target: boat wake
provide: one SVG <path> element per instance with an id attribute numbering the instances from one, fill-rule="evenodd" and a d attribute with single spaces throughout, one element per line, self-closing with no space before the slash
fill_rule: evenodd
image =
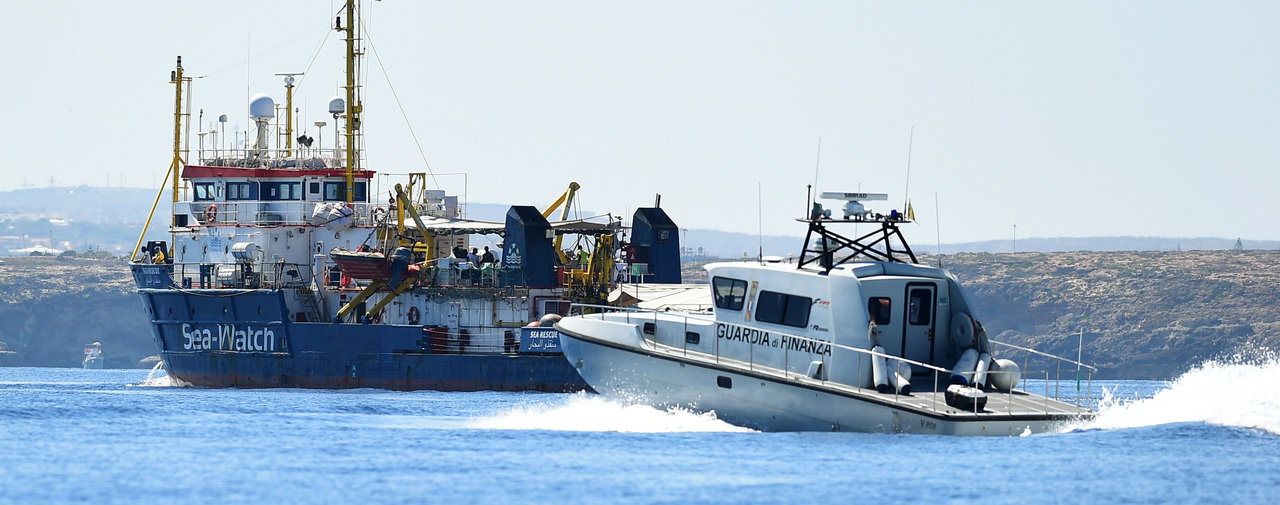
<path id="1" fill-rule="evenodd" d="M 136 384 L 128 384 L 129 387 L 178 387 L 181 385 L 175 379 L 171 378 L 163 368 L 163 361 L 156 364 L 151 370 L 146 379 Z"/>
<path id="2" fill-rule="evenodd" d="M 1280 355 L 1272 351 L 1261 351 L 1248 355 L 1237 355 L 1228 359 L 1208 361 L 1187 372 L 1149 398 L 1133 400 L 1116 399 L 1106 390 L 1100 405 L 1097 419 L 1080 428 L 1108 429 L 1129 428 L 1172 423 L 1199 422 L 1216 425 L 1259 429 L 1280 435 Z"/>
<path id="3" fill-rule="evenodd" d="M 517 407 L 491 416 L 480 418 L 468 423 L 469 427 L 488 429 L 576 431 L 651 433 L 713 432 L 750 432 L 754 430 L 733 425 L 717 419 L 713 413 L 702 414 L 679 408 L 661 410 L 643 405 L 627 405 L 598 396 L 581 393 L 568 397 L 567 401 Z"/>

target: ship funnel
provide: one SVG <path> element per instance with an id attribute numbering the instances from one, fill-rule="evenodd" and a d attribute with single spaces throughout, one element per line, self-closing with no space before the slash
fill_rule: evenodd
<path id="1" fill-rule="evenodd" d="M 271 119 L 275 119 L 275 104 L 271 97 L 266 94 L 261 94 L 254 95 L 250 101 L 249 108 L 250 118 L 257 124 L 257 137 L 253 149 L 255 155 L 262 155 L 268 148 L 268 125 Z"/>

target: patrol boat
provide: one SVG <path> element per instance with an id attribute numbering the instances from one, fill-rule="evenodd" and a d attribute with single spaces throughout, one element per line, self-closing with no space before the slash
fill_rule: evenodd
<path id="1" fill-rule="evenodd" d="M 173 161 L 156 204 L 167 191 L 173 193 L 170 240 L 139 241 L 131 268 L 166 372 L 180 384 L 208 387 L 272 387 L 575 391 L 588 386 L 560 354 L 555 330 L 536 326 L 547 314 L 565 314 L 573 302 L 602 302 L 616 282 L 628 280 L 615 265 L 615 252 L 624 251 L 646 282 L 680 282 L 676 226 L 660 208 L 639 208 L 634 215 L 629 245 L 622 249 L 619 239 L 624 231 L 621 219 L 568 220 L 568 209 L 579 186 L 573 183 L 549 209 L 512 205 L 502 223 L 465 219 L 465 203 L 441 190 L 427 188 L 428 173 L 411 174 L 379 189 L 374 172 L 364 168 L 358 56 L 363 53 L 355 2 L 348 0 L 334 25 L 345 34 L 346 72 L 345 96 L 332 98 L 329 108 L 340 131 L 331 150 L 304 134 L 293 138 L 293 74 L 286 74 L 285 122 L 280 125 L 274 100 L 264 94 L 252 98 L 248 111 L 257 128 L 257 140 L 241 149 L 204 148 L 190 154 L 183 141 L 190 110 L 184 108 L 185 87 L 190 85 L 180 58 L 169 79 L 175 88 Z M 488 235 L 503 245 L 496 255 L 470 255 L 471 237 Z M 580 259 L 571 262 L 560 249 L 567 235 L 586 247 Z M 562 206 L 559 220 L 547 220 Z"/>
<path id="2" fill-rule="evenodd" d="M 1080 397 L 1069 402 L 1049 397 L 1075 388 L 1059 388 L 1056 381 L 1091 377 L 1093 367 L 989 339 L 974 314 L 972 302 L 954 275 L 942 269 L 920 264 L 898 227 L 911 220 L 894 210 L 886 214 L 871 212 L 862 202 L 888 199 L 885 193 L 822 193 L 822 197 L 845 201 L 845 217 L 833 219 L 818 203 L 809 217 L 799 220 L 809 227 L 798 262 L 741 262 L 708 264 L 710 284 L 706 292 L 714 308 L 707 312 L 630 311 L 617 309 L 565 318 L 557 323 L 565 356 L 597 392 L 628 402 L 714 413 L 725 421 L 768 431 L 820 430 L 965 435 L 1017 435 L 1049 431 L 1066 423 L 1095 415 Z M 852 238 L 832 230 L 835 226 L 870 227 L 874 230 Z"/>

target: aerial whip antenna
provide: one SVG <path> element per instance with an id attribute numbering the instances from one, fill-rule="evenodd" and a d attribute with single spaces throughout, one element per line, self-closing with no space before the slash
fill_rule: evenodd
<path id="1" fill-rule="evenodd" d="M 818 186 L 818 179 L 820 166 L 821 146 L 821 136 L 818 140 L 816 160 L 815 161 L 815 173 L 814 182 L 809 195 L 814 201 L 807 204 L 807 208 L 811 206 L 811 203 L 816 202 L 816 193 Z M 806 208 L 805 213 L 806 217 L 810 213 L 810 209 Z"/>
<path id="2" fill-rule="evenodd" d="M 903 212 L 905 213 L 909 204 L 909 185 L 911 162 L 913 142 L 914 126 L 911 126 L 909 137 L 909 144 L 907 165 L 906 178 L 906 183 L 904 189 L 904 197 Z"/>

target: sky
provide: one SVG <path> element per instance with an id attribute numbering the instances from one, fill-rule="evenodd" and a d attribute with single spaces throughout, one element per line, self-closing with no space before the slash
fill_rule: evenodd
<path id="1" fill-rule="evenodd" d="M 918 222 L 905 228 L 912 243 L 948 243 L 1028 237 L 1143 236 L 1280 239 L 1273 217 L 1280 214 L 1280 97 L 1279 2 L 1071 2 L 649 1 L 458 2 L 387 0 L 365 3 L 368 49 L 364 100 L 367 167 L 381 173 L 434 172 L 441 187 L 477 203 L 548 205 L 572 180 L 581 184 L 580 208 L 624 214 L 654 203 L 655 194 L 680 227 L 799 236 L 808 190 L 886 192 L 891 200 L 870 206 L 884 213 L 910 199 Z M 169 75 L 179 54 L 192 81 L 192 143 L 224 113 L 231 128 L 245 130 L 248 96 L 262 92 L 284 102 L 281 72 L 306 71 L 295 91 L 301 126 L 327 146 L 335 138 L 325 106 L 341 84 L 341 35 L 330 29 L 339 6 L 331 1 L 107 2 L 73 0 L 7 4 L 1 88 L 10 109 L 0 127 L 0 190 L 55 185 L 157 187 L 171 159 L 173 96 Z M 314 121 L 330 123 L 317 134 Z"/>

